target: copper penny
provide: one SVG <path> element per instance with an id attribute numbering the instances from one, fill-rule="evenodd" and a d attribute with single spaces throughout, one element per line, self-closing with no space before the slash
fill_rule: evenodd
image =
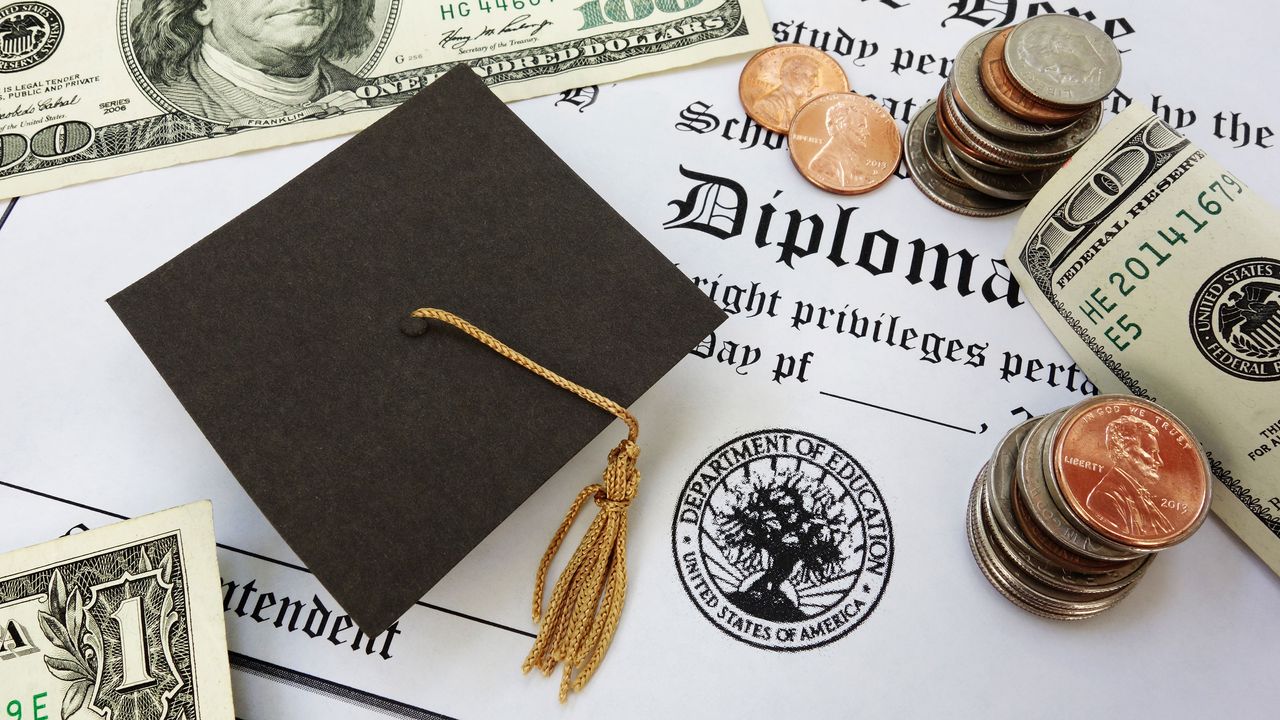
<path id="1" fill-rule="evenodd" d="M 882 105 L 861 95 L 846 92 L 823 95 L 809 102 L 796 115 L 792 123 L 788 143 L 792 160 L 805 178 L 824 190 L 845 195 L 865 193 L 883 184 L 895 171 L 902 156 L 902 139 L 897 124 Z"/>
<path id="2" fill-rule="evenodd" d="M 785 44 L 766 48 L 750 58 L 744 67 L 739 79 L 739 97 L 748 115 L 763 127 L 776 133 L 787 134 L 796 113 L 809 101 L 824 94 L 849 91 L 850 85 L 846 73 L 833 58 L 821 51 L 807 45 Z"/>
<path id="3" fill-rule="evenodd" d="M 952 125 L 952 121 L 947 114 L 947 110 L 943 95 L 940 93 L 935 103 L 936 109 L 936 123 L 946 142 L 967 159 L 972 158 L 984 162 L 977 154 L 976 150 L 964 144 L 959 138 L 957 133 Z"/>
<path id="4" fill-rule="evenodd" d="M 1082 113 L 1082 109 L 1060 109 L 1044 104 L 1014 82 L 1005 62 L 1004 53 L 1007 39 L 1013 28 L 1009 28 L 995 35 L 988 43 L 983 52 L 981 64 L 981 80 L 984 88 L 992 99 L 1004 110 L 1024 120 L 1037 123 L 1052 124 L 1065 124 L 1077 119 Z"/>
<path id="5" fill-rule="evenodd" d="M 1207 461 L 1192 433 L 1170 412 L 1153 403 L 1130 396 L 1103 395 L 1075 406 L 1060 422 L 1051 447 L 1053 476 L 1070 513 L 1101 536 L 1128 546 L 1150 550 L 1164 549 L 1187 538 L 1204 522 L 1211 496 Z"/>

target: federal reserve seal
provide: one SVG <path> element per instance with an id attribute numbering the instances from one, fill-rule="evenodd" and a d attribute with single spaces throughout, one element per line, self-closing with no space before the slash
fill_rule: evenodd
<path id="1" fill-rule="evenodd" d="M 1190 313 L 1190 330 L 1197 346 L 1206 359 L 1223 371 L 1242 379 L 1257 381 L 1272 381 L 1280 379 L 1280 262 L 1274 259 L 1258 257 L 1238 261 L 1221 269 L 1205 282 L 1194 297 Z"/>
<path id="2" fill-rule="evenodd" d="M 835 443 L 804 431 L 761 430 L 736 438 L 716 449 L 692 472 L 680 495 L 673 523 L 673 551 L 678 573 L 691 600 L 713 625 L 742 642 L 764 649 L 798 651 L 836 641 L 859 625 L 875 609 L 887 585 L 893 558 L 893 541 L 889 515 L 879 489 L 856 460 Z"/>
<path id="3" fill-rule="evenodd" d="M 38 65 L 50 57 L 57 48 L 63 36 L 63 22 L 61 16 L 51 7 L 41 2 L 16 2 L 0 8 L 0 73 L 18 72 Z"/>

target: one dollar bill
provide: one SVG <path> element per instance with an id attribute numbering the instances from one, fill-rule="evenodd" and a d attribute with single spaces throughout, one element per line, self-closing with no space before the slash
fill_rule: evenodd
<path id="1" fill-rule="evenodd" d="M 210 503 L 200 502 L 71 536 L 0 556 L 0 706 L 9 718 L 63 720 L 98 718 L 117 720 L 229 720 L 234 717 Z"/>
<path id="2" fill-rule="evenodd" d="M 352 132 L 363 128 L 458 63 L 467 63 L 506 101 L 605 83 L 756 49 L 772 42 L 761 0 L 50 0 L 6 3 L 0 0 L 0 197 L 10 197 L 173 164 Z"/>
<path id="3" fill-rule="evenodd" d="M 1278 574 L 1280 570 L 1280 227 L 1280 214 L 1230 171 L 1143 108 L 1131 107 L 1105 126 L 1034 199 L 1021 218 L 1005 258 L 1039 314 L 1075 360 L 1103 392 L 1128 392 L 1163 404 L 1187 422 L 1202 442 L 1219 485 L 1213 499 L 1214 512 Z"/>

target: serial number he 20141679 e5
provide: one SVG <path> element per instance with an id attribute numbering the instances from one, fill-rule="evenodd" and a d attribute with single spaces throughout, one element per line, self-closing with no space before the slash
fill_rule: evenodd
<path id="1" fill-rule="evenodd" d="M 1167 230 L 1158 230 L 1157 234 L 1163 242 L 1144 241 L 1120 263 L 1119 267 L 1107 275 L 1108 287 L 1096 286 L 1080 306 L 1081 312 L 1095 325 L 1111 317 L 1115 318 L 1103 331 L 1103 335 L 1119 351 L 1123 351 L 1142 336 L 1142 326 L 1137 322 L 1129 319 L 1129 313 L 1121 311 L 1122 301 L 1107 293 L 1117 293 L 1122 298 L 1129 297 L 1177 252 L 1178 246 L 1188 244 L 1188 239 L 1184 228 L 1194 235 L 1209 226 L 1213 217 L 1221 214 L 1226 206 L 1216 198 L 1222 197 L 1228 205 L 1235 202 L 1235 196 L 1245 192 L 1242 183 L 1224 172 L 1220 178 L 1210 183 L 1206 189 L 1198 193 L 1197 204 L 1208 217 L 1200 216 L 1192 210 L 1181 208 L 1174 213 Z M 1131 213 L 1142 210 L 1139 205 Z M 1170 247 L 1169 252 L 1161 249 L 1166 246 Z"/>

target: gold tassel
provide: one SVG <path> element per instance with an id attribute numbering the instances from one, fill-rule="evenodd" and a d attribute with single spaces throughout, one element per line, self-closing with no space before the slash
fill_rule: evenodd
<path id="1" fill-rule="evenodd" d="M 536 667 L 549 677 L 559 663 L 564 665 L 558 699 L 564 703 L 571 691 L 580 691 L 596 672 L 613 639 L 623 606 L 627 581 L 625 563 L 627 531 L 627 508 L 636 494 L 640 477 L 637 467 L 639 422 L 622 406 L 547 369 L 456 315 L 437 309 L 423 308 L 413 311 L 409 317 L 422 320 L 422 324 L 402 328 L 409 335 L 419 335 L 426 331 L 425 320 L 433 319 L 452 325 L 506 358 L 554 384 L 614 414 L 628 426 L 628 436 L 611 451 L 601 482 L 589 485 L 580 492 L 553 536 L 537 570 L 532 612 L 534 622 L 541 628 L 523 667 L 525 674 Z M 600 509 L 552 590 L 545 614 L 542 610 L 547 573 L 568 532 L 588 499 L 593 499 Z"/>

